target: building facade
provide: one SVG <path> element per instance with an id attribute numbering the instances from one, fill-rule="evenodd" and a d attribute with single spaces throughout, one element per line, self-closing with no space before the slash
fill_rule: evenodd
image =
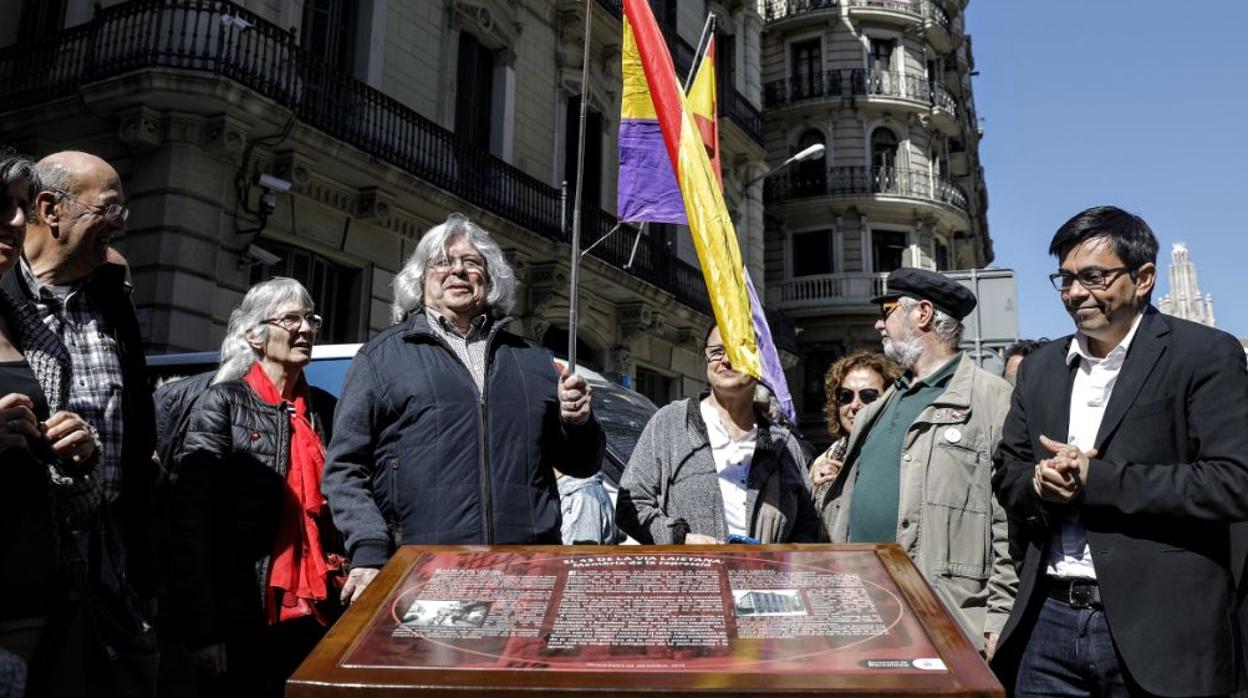
<path id="1" fill-rule="evenodd" d="M 1202 295 L 1198 285 L 1196 269 L 1185 243 L 1173 243 L 1171 254 L 1171 262 L 1169 270 L 1170 292 L 1161 298 L 1158 305 L 1159 310 L 1164 313 L 1203 324 L 1211 327 L 1215 326 L 1212 294 Z"/>
<path id="2" fill-rule="evenodd" d="M 973 50 L 965 28 L 966 0 L 760 0 L 764 23 L 761 67 L 768 164 L 774 169 L 808 146 L 823 144 L 822 156 L 766 172 L 760 187 L 765 190 L 764 250 L 768 305 L 794 319 L 800 360 L 790 372 L 790 382 L 808 437 L 822 437 L 823 374 L 835 359 L 860 345 L 879 349 L 879 335 L 872 327 L 879 310 L 867 300 L 883 291 L 886 273 L 902 265 L 942 271 L 985 267 L 994 257 L 986 216 L 988 201 L 978 150 L 980 135 L 972 92 Z"/>
<path id="3" fill-rule="evenodd" d="M 424 231 L 454 211 L 464 212 L 496 236 L 517 270 L 521 289 L 515 328 L 560 353 L 566 352 L 570 244 L 587 2 L 583 0 L 134 0 L 93 3 L 89 0 L 0 0 L 0 46 L 0 140 L 38 157 L 62 149 L 84 149 L 110 160 L 121 174 L 132 211 L 128 232 L 115 243 L 132 265 L 135 300 L 151 352 L 213 349 L 220 343 L 230 311 L 252 283 L 277 275 L 293 276 L 309 287 L 326 322 L 321 342 L 361 342 L 390 323 L 391 280 Z M 582 245 L 593 249 L 582 258 L 577 359 L 662 402 L 698 391 L 706 384 L 701 339 L 711 320 L 706 291 L 688 235 L 661 226 L 640 237 L 625 229 L 599 242 L 615 225 L 621 26 L 620 0 L 591 0 L 590 93 L 587 117 Z M 721 153 L 729 202 L 741 224 L 743 255 L 762 285 L 765 259 L 761 192 L 740 190 L 766 161 L 759 101 L 762 16 L 753 0 L 651 0 L 680 70 L 687 70 L 707 11 L 718 14 Z"/>

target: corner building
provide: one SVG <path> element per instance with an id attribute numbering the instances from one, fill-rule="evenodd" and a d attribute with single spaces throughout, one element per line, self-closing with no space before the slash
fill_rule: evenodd
<path id="1" fill-rule="evenodd" d="M 988 201 L 978 150 L 980 138 L 971 84 L 974 67 L 971 38 L 965 31 L 966 0 L 760 0 L 763 17 L 762 74 L 767 160 L 773 168 L 816 142 L 825 146 L 823 156 L 773 171 L 760 186 L 765 192 L 765 249 L 766 303 L 796 322 L 799 363 L 788 374 L 805 433 L 815 441 L 826 440 L 823 425 L 823 373 L 837 358 L 858 347 L 879 348 L 879 335 L 872 327 L 879 310 L 867 301 L 882 292 L 887 272 L 904 265 L 942 271 L 985 267 L 994 257 L 986 216 Z"/>
<path id="2" fill-rule="evenodd" d="M 567 346 L 569 256 L 582 73 L 585 0 L 134 0 L 0 0 L 0 78 L 0 140 L 38 157 L 62 149 L 88 149 L 115 164 L 123 179 L 132 213 L 127 234 L 113 241 L 132 265 L 137 309 L 151 353 L 217 348 L 230 313 L 252 283 L 277 275 L 293 276 L 307 285 L 326 320 L 321 342 L 361 342 L 390 323 L 391 281 L 423 232 L 453 211 L 463 211 L 496 236 L 519 273 L 518 331 L 563 354 Z M 632 261 L 634 232 L 621 230 L 583 256 L 578 357 L 583 364 L 624 381 L 658 402 L 696 393 L 706 384 L 700 341 L 712 317 L 693 246 L 683 231 L 659 225 L 642 237 Z M 761 192 L 740 189 L 765 163 L 759 70 L 763 19 L 754 1 L 651 0 L 682 75 L 688 70 L 707 10 L 718 13 L 722 159 L 729 203 L 741 224 L 743 252 L 760 286 L 765 282 Z M 615 226 L 622 11 L 619 0 L 593 0 L 582 245 L 589 248 Z M 290 183 L 266 191 L 260 174 Z"/>

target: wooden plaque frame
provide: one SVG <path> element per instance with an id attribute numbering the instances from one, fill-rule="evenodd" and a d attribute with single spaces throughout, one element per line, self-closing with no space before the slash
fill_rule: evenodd
<path id="1" fill-rule="evenodd" d="M 418 692 L 434 696 L 462 696 L 479 692 L 503 696 L 531 696 L 536 692 L 558 692 L 562 697 L 606 694 L 633 696 L 691 696 L 712 693 L 718 696 L 751 696 L 768 693 L 913 696 L 951 695 L 993 697 L 1004 695 L 1004 690 L 909 559 L 897 545 L 843 545 L 681 546 L 407 546 L 399 550 L 362 596 L 335 625 L 287 683 L 286 695 L 292 698 L 321 698 L 327 696 L 410 696 Z M 944 667 L 937 671 L 895 670 L 879 667 L 821 672 L 818 664 L 801 671 L 736 670 L 723 672 L 707 669 L 642 671 L 584 668 L 573 670 L 533 668 L 460 668 L 453 666 L 394 666 L 392 657 L 387 665 L 373 666 L 358 659 L 364 652 L 355 650 L 367 639 L 377 645 L 378 629 L 395 628 L 394 609 L 418 567 L 449 555 L 497 555 L 502 559 L 550 556 L 563 560 L 573 557 L 702 556 L 744 559 L 762 554 L 818 554 L 832 561 L 840 553 L 872 553 L 881 573 L 874 586 L 887 585 L 912 619 L 909 623 L 925 634 L 924 648 L 934 651 Z"/>

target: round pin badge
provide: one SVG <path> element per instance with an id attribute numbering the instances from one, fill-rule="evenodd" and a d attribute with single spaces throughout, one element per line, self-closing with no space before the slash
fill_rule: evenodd
<path id="1" fill-rule="evenodd" d="M 960 430 L 955 427 L 951 427 L 945 431 L 944 436 L 946 441 L 952 444 L 956 444 L 961 441 L 962 437 Z"/>

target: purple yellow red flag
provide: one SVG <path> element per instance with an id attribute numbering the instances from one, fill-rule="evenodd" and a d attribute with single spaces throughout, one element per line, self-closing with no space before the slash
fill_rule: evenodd
<path id="1" fill-rule="evenodd" d="M 622 112 L 657 121 L 675 180 L 683 199 L 684 210 L 707 285 L 709 298 L 724 341 L 725 350 L 734 369 L 762 379 L 762 366 L 752 318 L 744 267 L 735 231 L 722 193 L 720 181 L 708 155 L 697 121 L 684 92 L 678 85 L 670 53 L 646 0 L 624 0 L 622 60 L 624 90 Z M 657 181 L 661 176 L 657 170 L 648 175 Z M 621 213 L 620 220 L 630 220 Z"/>

